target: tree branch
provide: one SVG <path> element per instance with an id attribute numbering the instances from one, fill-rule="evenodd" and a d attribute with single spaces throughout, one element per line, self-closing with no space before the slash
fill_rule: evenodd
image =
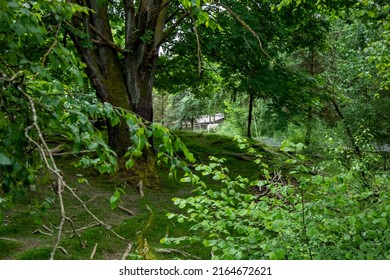
<path id="1" fill-rule="evenodd" d="M 107 38 L 95 27 L 91 24 L 89 24 L 89 26 L 93 32 L 97 34 L 108 46 L 121 53 L 124 53 L 129 52 L 124 49 L 120 47 L 113 42 Z"/>
<path id="2" fill-rule="evenodd" d="M 240 16 L 237 14 L 230 8 L 226 5 L 222 3 L 216 2 L 212 3 L 216 6 L 218 6 L 224 9 L 234 18 L 248 31 L 256 38 L 259 44 L 259 46 L 261 50 L 266 56 L 268 58 L 271 60 L 273 60 L 270 56 L 264 49 L 262 45 L 262 43 L 258 35 L 246 22 L 242 20 Z"/>
<path id="3" fill-rule="evenodd" d="M 190 16 L 193 23 L 196 37 L 197 44 L 197 48 L 198 66 L 198 72 L 199 76 L 201 75 L 202 71 L 202 55 L 201 48 L 200 39 L 197 27 L 196 28 L 196 23 L 195 19 L 191 13 Z"/>
<path id="4" fill-rule="evenodd" d="M 189 11 L 187 11 L 179 17 L 171 26 L 167 31 L 165 31 L 163 35 L 159 41 L 154 44 L 154 48 L 156 48 L 160 46 L 161 44 L 165 42 L 165 41 L 171 34 L 184 20 L 189 14 Z"/>
<path id="5" fill-rule="evenodd" d="M 60 211 L 60 222 L 58 228 L 58 232 L 50 255 L 50 259 L 53 260 L 57 250 L 62 248 L 60 244 L 62 238 L 64 223 L 68 220 L 77 236 L 77 231 L 74 226 L 73 221 L 66 215 L 65 206 L 62 194 L 65 189 L 70 191 L 73 196 L 81 203 L 84 208 L 94 219 L 119 238 L 127 241 L 127 239 L 118 234 L 109 226 L 95 216 L 88 208 L 83 201 L 77 195 L 72 188 L 67 185 L 62 175 L 62 171 L 57 166 L 53 156 L 52 155 L 38 123 L 38 115 L 35 106 L 35 100 L 18 84 L 16 88 L 28 101 L 31 110 L 32 120 L 32 124 L 25 128 L 24 133 L 29 142 L 36 146 L 43 162 L 47 169 L 55 175 L 56 179 L 56 193 L 59 199 Z M 38 136 L 38 140 L 34 140 L 28 133 L 34 128 Z M 7 80 L 12 82 L 20 76 L 19 72 L 10 79 L 3 75 L 2 79 Z"/>

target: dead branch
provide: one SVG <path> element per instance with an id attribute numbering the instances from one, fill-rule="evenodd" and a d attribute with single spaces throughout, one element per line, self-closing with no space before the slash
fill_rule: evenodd
<path id="1" fill-rule="evenodd" d="M 69 254 L 65 248 L 61 246 L 58 246 L 58 249 L 62 251 L 65 255 L 69 255 Z"/>
<path id="2" fill-rule="evenodd" d="M 14 242 L 18 242 L 18 240 L 10 238 L 2 237 L 0 237 L 0 240 L 9 241 Z"/>
<path id="3" fill-rule="evenodd" d="M 234 18 L 248 31 L 256 38 L 259 44 L 259 46 L 261 50 L 266 56 L 268 58 L 273 61 L 273 60 L 270 56 L 264 49 L 261 41 L 258 35 L 245 21 L 241 19 L 241 17 L 237 14 L 230 8 L 226 5 L 222 3 L 217 2 L 213 2 L 214 6 L 218 6 L 224 9 Z"/>
<path id="4" fill-rule="evenodd" d="M 81 231 L 97 226 L 102 225 L 99 223 L 93 223 L 93 224 L 83 227 L 79 228 L 75 230 L 77 232 Z M 65 233 L 73 233 L 74 231 L 74 230 L 70 231 L 66 231 Z"/>
<path id="5" fill-rule="evenodd" d="M 64 224 L 67 220 L 71 225 L 74 232 L 78 236 L 77 232 L 71 219 L 66 215 L 64 202 L 62 192 L 66 189 L 80 202 L 85 210 L 98 222 L 120 239 L 128 240 L 117 233 L 109 226 L 95 216 L 88 208 L 83 200 L 74 192 L 72 188 L 67 185 L 62 175 L 61 171 L 57 166 L 52 154 L 49 148 L 38 123 L 38 119 L 34 99 L 28 94 L 27 94 L 20 85 L 15 86 L 19 92 L 28 100 L 30 106 L 32 118 L 32 124 L 25 128 L 24 133 L 29 142 L 33 144 L 38 150 L 40 156 L 46 168 L 55 175 L 56 179 L 57 190 L 56 192 L 59 199 L 60 213 L 61 218 L 59 223 L 57 236 L 49 259 L 53 260 L 57 249 L 62 250 L 59 245 L 62 237 Z M 33 129 L 37 130 L 38 140 L 35 140 L 30 137 L 29 132 Z M 38 230 L 39 234 L 44 232 Z"/>
<path id="6" fill-rule="evenodd" d="M 133 246 L 133 244 L 131 241 L 128 245 L 128 246 L 125 251 L 123 255 L 122 256 L 121 260 L 126 260 L 127 257 L 131 251 Z"/>
<path id="7" fill-rule="evenodd" d="M 253 162 L 255 159 L 256 158 L 255 155 L 247 153 L 239 153 L 229 152 L 225 152 L 222 154 L 229 156 L 231 156 L 235 158 L 247 161 Z"/>
<path id="8" fill-rule="evenodd" d="M 18 91 L 24 95 L 28 100 L 30 105 L 32 116 L 33 121 L 31 125 L 25 128 L 25 136 L 30 142 L 36 146 L 43 161 L 48 169 L 56 176 L 58 189 L 57 190 L 57 194 L 59 198 L 60 204 L 60 210 L 61 218 L 58 230 L 58 232 L 54 247 L 50 255 L 50 259 L 54 259 L 54 255 L 59 245 L 64 224 L 64 223 L 67 218 L 65 211 L 64 201 L 63 200 L 62 193 L 66 184 L 61 174 L 61 171 L 57 167 L 53 157 L 50 153 L 49 148 L 44 138 L 41 130 L 38 124 L 38 119 L 33 98 L 29 95 L 18 85 L 17 87 Z M 29 132 L 34 127 L 38 135 L 38 138 L 41 144 L 34 140 L 30 137 Z M 48 156 L 45 155 L 45 150 L 48 154 Z M 50 160 L 50 164 L 49 162 L 47 156 Z"/>
<path id="9" fill-rule="evenodd" d="M 137 185 L 138 187 L 139 192 L 141 197 L 144 197 L 143 181 L 143 180 L 141 178 Z"/>
<path id="10" fill-rule="evenodd" d="M 110 225 L 108 225 L 102 221 L 92 213 L 86 205 L 86 204 L 74 191 L 74 190 L 67 185 L 65 185 L 65 188 L 70 191 L 74 198 L 75 196 L 76 200 L 78 200 L 86 211 L 87 212 L 101 225 L 105 227 L 105 229 L 111 232 L 116 236 L 122 240 L 123 240 L 127 241 L 128 240 L 124 237 L 115 232 Z"/>
<path id="11" fill-rule="evenodd" d="M 193 259 L 200 260 L 201 258 L 188 253 L 177 249 L 170 249 L 158 248 L 154 248 L 154 251 L 160 253 L 165 253 L 169 254 L 170 253 L 178 253 L 186 257 Z"/>
<path id="12" fill-rule="evenodd" d="M 40 229 L 38 229 L 34 231 L 31 233 L 35 234 L 39 233 L 44 235 L 51 236 L 52 236 L 52 233 L 49 233 L 44 231 Z"/>
<path id="13" fill-rule="evenodd" d="M 191 12 L 190 14 L 191 20 L 192 20 L 195 33 L 196 37 L 197 44 L 197 48 L 198 66 L 198 74 L 200 77 L 202 70 L 202 55 L 201 48 L 200 39 L 197 27 L 196 26 L 196 22 L 194 17 L 193 16 Z"/>
<path id="14" fill-rule="evenodd" d="M 95 256 L 98 244 L 99 243 L 95 243 L 94 247 L 90 256 L 90 260 L 93 260 L 94 256 Z"/>
<path id="15" fill-rule="evenodd" d="M 53 50 L 57 44 L 58 43 L 58 39 L 59 31 L 60 31 L 62 22 L 60 22 L 57 27 L 57 29 L 54 36 L 54 40 L 52 44 L 49 47 L 49 48 L 45 54 L 43 55 L 41 65 L 44 66 L 47 59 L 47 58 Z"/>
<path id="16" fill-rule="evenodd" d="M 135 213 L 128 209 L 120 205 L 118 205 L 118 208 L 123 211 L 130 215 L 131 216 L 135 216 Z"/>

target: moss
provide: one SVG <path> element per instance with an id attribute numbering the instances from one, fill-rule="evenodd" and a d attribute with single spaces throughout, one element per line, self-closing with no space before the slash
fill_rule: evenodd
<path id="1" fill-rule="evenodd" d="M 148 182 L 154 186 L 158 183 L 159 187 L 145 188 L 145 196 L 141 198 L 136 187 L 138 180 L 133 171 L 128 171 L 111 176 L 99 174 L 91 169 L 83 170 L 75 168 L 72 164 L 76 158 L 68 157 L 58 157 L 57 163 L 63 171 L 66 181 L 85 202 L 88 207 L 97 217 L 113 227 L 116 232 L 134 242 L 132 254 L 136 254 L 137 244 L 137 233 L 142 231 L 143 248 L 147 239 L 147 246 L 157 259 L 187 258 L 180 254 L 163 252 L 155 249 L 168 249 L 172 248 L 159 242 L 165 235 L 180 237 L 188 234 L 188 225 L 173 222 L 167 218 L 166 213 L 181 211 L 172 202 L 172 197 L 184 197 L 190 195 L 194 187 L 189 184 L 179 183 L 180 175 L 175 179 L 168 176 L 169 171 L 165 169 L 156 169 L 158 176 Z M 59 220 L 58 201 L 56 200 L 51 207 L 41 219 L 41 224 L 37 222 L 36 216 L 30 214 L 32 210 L 29 205 L 18 205 L 8 216 L 9 223 L 0 225 L 0 236 L 19 240 L 23 246 L 13 243 L 0 243 L 1 258 L 18 259 L 48 259 L 56 234 L 55 227 L 51 236 L 38 233 L 33 235 L 32 232 L 38 229 L 46 231 L 43 226 L 57 225 Z M 80 231 L 80 238 L 76 237 L 68 221 L 64 227 L 65 232 L 60 245 L 67 250 L 68 256 L 60 250 L 56 253 L 55 259 L 89 259 L 96 243 L 98 244 L 94 259 L 120 259 L 129 242 L 121 240 L 101 226 L 96 226 Z M 229 158 L 226 163 L 232 177 L 239 174 L 256 176 L 257 167 L 249 162 L 226 155 L 230 153 L 240 153 L 237 145 L 231 138 L 214 134 L 205 134 L 182 131 L 175 132 L 191 150 L 204 162 L 208 161 L 208 156 L 212 155 Z M 64 192 L 64 197 L 67 214 L 73 221 L 76 228 L 86 227 L 92 223 L 96 222 L 68 192 Z M 195 243 L 171 247 L 181 250 L 203 259 L 210 259 L 210 250 L 201 244 Z M 117 188 L 122 188 L 127 193 L 121 196 L 121 204 L 137 214 L 131 217 L 126 213 L 118 209 L 111 211 L 109 205 L 109 198 Z M 149 205 L 154 214 L 153 219 L 145 230 L 151 215 L 146 206 Z M 89 183 L 79 184 L 80 172 Z M 146 177 L 148 171 L 140 169 Z M 42 197 L 50 195 L 43 192 Z"/>
<path id="2" fill-rule="evenodd" d="M 0 239 L 0 259 L 9 259 L 9 257 L 13 255 L 14 252 L 18 250 L 21 246 L 20 242 L 9 239 Z"/>
<path id="3" fill-rule="evenodd" d="M 16 259 L 21 260 L 47 260 L 50 258 L 50 254 L 53 248 L 47 247 L 43 248 L 37 248 L 31 249 L 22 253 L 18 255 L 17 255 Z"/>

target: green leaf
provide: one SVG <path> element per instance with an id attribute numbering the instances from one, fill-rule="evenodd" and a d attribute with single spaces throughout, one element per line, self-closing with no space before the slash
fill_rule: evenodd
<path id="1" fill-rule="evenodd" d="M 92 143 L 88 145 L 88 149 L 90 150 L 94 150 L 98 147 L 98 143 L 96 142 L 92 142 Z"/>
<path id="2" fill-rule="evenodd" d="M 134 165 L 135 161 L 133 159 L 129 159 L 126 163 L 125 165 L 126 169 L 131 169 Z"/>
<path id="3" fill-rule="evenodd" d="M 4 153 L 0 152 L 0 165 L 11 165 L 11 161 L 8 156 L 7 157 Z"/>
<path id="4" fill-rule="evenodd" d="M 180 202 L 179 207 L 181 209 L 185 208 L 186 206 L 186 200 L 185 202 L 184 200 Z"/>

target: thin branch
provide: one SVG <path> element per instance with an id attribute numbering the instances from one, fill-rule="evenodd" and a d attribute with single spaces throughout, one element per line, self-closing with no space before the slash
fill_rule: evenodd
<path id="1" fill-rule="evenodd" d="M 59 198 L 60 202 L 60 211 L 61 219 L 59 225 L 57 237 L 51 253 L 49 258 L 53 261 L 55 253 L 59 246 L 63 229 L 64 224 L 67 217 L 65 211 L 64 203 L 62 195 L 65 183 L 61 174 L 61 172 L 57 167 L 53 157 L 50 153 L 50 150 L 43 136 L 39 126 L 34 101 L 31 96 L 26 93 L 19 85 L 17 88 L 19 92 L 20 92 L 28 99 L 32 113 L 33 123 L 29 126 L 25 128 L 25 134 L 26 138 L 38 148 L 40 155 L 44 162 L 46 167 L 57 177 L 57 194 Z M 35 128 L 38 134 L 38 137 L 42 145 L 42 146 L 37 142 L 30 137 L 28 132 L 33 128 Z M 51 164 L 49 163 L 45 154 L 45 150 L 47 152 L 51 162 Z"/>
<path id="2" fill-rule="evenodd" d="M 259 46 L 261 50 L 266 56 L 268 58 L 273 61 L 275 60 L 271 58 L 271 57 L 264 49 L 262 45 L 262 43 L 258 35 L 246 22 L 242 20 L 240 16 L 237 14 L 230 8 L 227 5 L 217 2 L 212 3 L 217 6 L 221 7 L 224 9 L 233 17 L 248 31 L 256 38 L 259 44 Z"/>
<path id="3" fill-rule="evenodd" d="M 98 244 L 99 243 L 95 243 L 93 250 L 90 256 L 90 260 L 93 260 L 94 256 L 95 256 Z"/>
<path id="4" fill-rule="evenodd" d="M 2 80 L 13 85 L 18 84 L 20 84 L 20 81 L 16 81 L 19 79 L 23 80 L 24 76 L 24 72 L 22 71 L 20 71 L 16 73 L 10 78 L 6 78 L 8 77 L 6 75 L 2 73 L 2 77 L 1 75 L 0 80 Z"/>
<path id="5" fill-rule="evenodd" d="M 52 44 L 50 46 L 46 53 L 43 55 L 41 65 L 44 66 L 47 59 L 47 58 L 53 50 L 58 43 L 58 35 L 61 28 L 61 26 L 62 22 L 59 22 L 57 29 L 54 36 L 54 40 Z"/>
<path id="6" fill-rule="evenodd" d="M 178 253 L 186 257 L 188 257 L 192 259 L 200 260 L 201 258 L 188 253 L 177 249 L 170 249 L 158 248 L 154 248 L 154 251 L 160 253 L 168 253 L 166 254 L 173 253 Z"/>
<path id="7" fill-rule="evenodd" d="M 156 48 L 160 46 L 161 44 L 165 42 L 165 41 L 171 34 L 184 20 L 189 14 L 189 11 L 187 11 L 179 17 L 171 26 L 167 31 L 165 31 L 163 35 L 159 41 L 154 44 L 154 48 Z"/>
<path id="8" fill-rule="evenodd" d="M 101 225 L 105 227 L 105 229 L 111 232 L 116 236 L 122 240 L 123 240 L 127 241 L 128 240 L 124 237 L 115 232 L 110 225 L 108 225 L 102 221 L 92 213 L 86 205 L 86 203 L 76 194 L 72 188 L 67 185 L 65 185 L 65 188 L 70 191 L 73 196 L 78 200 L 86 211 Z"/>
<path id="9" fill-rule="evenodd" d="M 95 39 L 91 39 L 91 40 L 93 43 L 103 45 L 103 42 L 108 46 L 121 53 L 124 53 L 129 52 L 117 45 L 102 34 L 96 27 L 89 23 L 88 24 L 89 28 L 99 37 L 104 41 L 102 42 L 100 41 Z M 64 20 L 64 23 L 73 29 L 76 29 L 70 21 Z M 83 19 L 79 17 L 81 16 L 74 15 L 74 17 L 81 21 L 83 21 Z"/>
<path id="10" fill-rule="evenodd" d="M 89 24 L 89 26 L 93 32 L 97 34 L 108 46 L 112 48 L 121 53 L 125 53 L 128 52 L 124 49 L 120 47 L 110 40 L 103 35 L 96 27 L 91 24 Z"/>
<path id="11" fill-rule="evenodd" d="M 65 248 L 61 246 L 58 246 L 58 249 L 62 251 L 65 255 L 69 255 L 69 254 Z"/>
<path id="12" fill-rule="evenodd" d="M 34 231 L 31 233 L 35 234 L 39 233 L 44 235 L 51 236 L 53 235 L 50 233 L 48 233 L 40 229 L 38 229 Z"/>
<path id="13" fill-rule="evenodd" d="M 133 246 L 133 243 L 132 242 L 128 244 L 128 246 L 125 251 L 123 255 L 122 256 L 121 260 L 126 260 L 127 257 L 131 251 Z"/>
<path id="14" fill-rule="evenodd" d="M 120 205 L 118 205 L 118 208 L 123 211 L 130 215 L 131 216 L 135 216 L 135 213 L 128 209 Z"/>
<path id="15" fill-rule="evenodd" d="M 89 225 L 84 227 L 79 228 L 75 230 L 77 232 L 85 230 L 93 227 L 98 226 L 101 224 L 99 223 L 93 223 Z M 75 231 L 66 231 L 68 232 L 64 232 L 67 233 L 71 233 Z"/>
<path id="16" fill-rule="evenodd" d="M 20 242 L 18 240 L 10 238 L 2 237 L 0 237 L 0 240 L 8 241 L 15 242 Z"/>
<path id="17" fill-rule="evenodd" d="M 70 222 L 74 232 L 78 235 L 72 220 L 66 216 L 65 208 L 62 193 L 65 189 L 69 190 L 74 197 L 81 203 L 84 208 L 94 219 L 119 238 L 126 241 L 127 239 L 118 234 L 109 226 L 95 216 L 88 208 L 85 203 L 65 182 L 60 170 L 57 166 L 44 137 L 38 123 L 38 119 L 34 101 L 32 97 L 24 91 L 19 84 L 16 88 L 28 101 L 30 106 L 32 118 L 32 124 L 25 128 L 24 134 L 31 144 L 32 143 L 38 149 L 40 156 L 46 167 L 56 176 L 57 182 L 56 180 L 57 194 L 59 199 L 60 209 L 60 216 L 61 218 L 59 223 L 57 236 L 52 250 L 50 255 L 50 259 L 53 260 L 55 254 L 58 249 L 65 250 L 59 245 L 62 237 L 64 224 L 66 221 Z M 38 135 L 39 143 L 30 137 L 29 131 L 34 128 Z M 14 79 L 19 76 L 13 75 Z M 6 76 L 2 78 L 6 81 Z"/>
<path id="18" fill-rule="evenodd" d="M 202 55 L 200 41 L 198 30 L 196 26 L 196 22 L 192 14 L 190 14 L 191 19 L 193 23 L 196 37 L 197 44 L 197 48 L 198 66 L 198 73 L 200 77 L 202 70 Z"/>

